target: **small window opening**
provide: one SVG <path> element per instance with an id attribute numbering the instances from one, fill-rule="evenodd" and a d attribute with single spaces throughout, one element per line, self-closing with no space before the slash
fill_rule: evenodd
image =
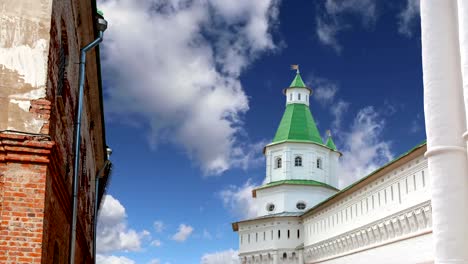
<path id="1" fill-rule="evenodd" d="M 283 253 L 283 259 L 287 259 L 287 253 Z"/>
<path id="2" fill-rule="evenodd" d="M 278 230 L 278 239 L 280 239 L 281 235 L 280 230 Z"/>
<path id="3" fill-rule="evenodd" d="M 298 96 L 298 100 L 301 100 L 301 94 L 299 92 Z"/>
<path id="4" fill-rule="evenodd" d="M 287 233 L 287 237 L 289 240 L 290 236 L 290 230 L 288 230 Z"/>
<path id="5" fill-rule="evenodd" d="M 270 204 L 267 205 L 267 211 L 270 212 L 274 211 L 275 209 L 275 205 L 270 203 Z"/>
<path id="6" fill-rule="evenodd" d="M 321 158 L 318 158 L 316 162 L 316 166 L 318 169 L 322 169 L 322 162 Z"/>
<path id="7" fill-rule="evenodd" d="M 281 168 L 282 166 L 282 159 L 280 158 L 278 158 L 276 159 L 275 168 Z"/>
<path id="8" fill-rule="evenodd" d="M 301 167 L 302 165 L 302 157 L 298 156 L 296 157 L 295 158 L 295 167 Z"/>
<path id="9" fill-rule="evenodd" d="M 300 230 L 298 228 L 297 233 L 297 237 L 299 240 L 300 236 Z"/>
<path id="10" fill-rule="evenodd" d="M 300 210 L 304 210 L 306 208 L 306 204 L 303 202 L 299 202 L 296 204 L 296 208 Z"/>
<path id="11" fill-rule="evenodd" d="M 250 243 L 250 234 L 248 234 L 248 243 Z"/>
<path id="12" fill-rule="evenodd" d="M 258 242 L 258 233 L 256 233 L 256 242 Z"/>
<path id="13" fill-rule="evenodd" d="M 290 93 L 289 96 L 289 101 L 292 101 L 292 93 Z"/>

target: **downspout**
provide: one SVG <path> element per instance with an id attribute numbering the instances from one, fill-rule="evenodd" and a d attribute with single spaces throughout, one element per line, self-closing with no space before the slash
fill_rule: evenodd
<path id="1" fill-rule="evenodd" d="M 100 203 L 99 202 L 99 180 L 104 177 L 105 177 L 109 174 L 111 165 L 112 165 L 111 161 L 109 159 L 111 152 L 110 148 L 107 148 L 107 160 L 106 160 L 104 165 L 101 169 L 97 174 L 95 178 L 95 200 L 94 215 L 93 236 L 93 260 L 95 264 L 96 262 L 96 252 L 97 232 L 98 212 Z M 107 171 L 107 175 L 105 174 Z"/>
<path id="2" fill-rule="evenodd" d="M 79 78 L 78 106 L 76 121 L 75 146 L 73 179 L 72 184 L 72 193 L 73 191 L 72 200 L 72 223 L 70 232 L 69 264 L 75 264 L 75 258 L 76 236 L 77 216 L 78 193 L 79 171 L 80 150 L 81 138 L 81 121 L 83 105 L 83 99 L 85 79 L 85 71 L 86 53 L 103 41 L 103 33 L 107 26 L 107 21 L 105 20 L 99 15 L 97 20 L 98 24 L 97 27 L 99 31 L 99 37 L 81 49 L 80 53 Z"/>

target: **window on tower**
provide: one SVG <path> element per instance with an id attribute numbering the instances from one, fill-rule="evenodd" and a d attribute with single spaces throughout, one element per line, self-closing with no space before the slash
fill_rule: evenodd
<path id="1" fill-rule="evenodd" d="M 289 100 L 292 101 L 292 93 L 290 93 L 289 96 Z"/>
<path id="2" fill-rule="evenodd" d="M 316 165 L 316 166 L 318 169 L 322 169 L 322 162 L 321 158 L 317 158 Z"/>
<path id="3" fill-rule="evenodd" d="M 302 157 L 300 156 L 296 156 L 295 159 L 295 167 L 301 167 L 302 165 Z"/>
<path id="4" fill-rule="evenodd" d="M 298 100 L 301 100 L 301 94 L 299 92 L 298 96 Z"/>
<path id="5" fill-rule="evenodd" d="M 282 159 L 280 158 L 276 158 L 275 163 L 275 168 L 281 168 L 282 166 Z"/>

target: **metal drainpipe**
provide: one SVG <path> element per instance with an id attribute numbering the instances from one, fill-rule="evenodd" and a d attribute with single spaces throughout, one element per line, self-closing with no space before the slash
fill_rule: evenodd
<path id="1" fill-rule="evenodd" d="M 106 176 L 101 174 L 106 171 L 112 164 L 109 159 L 109 155 L 108 153 L 108 158 L 105 162 L 104 166 L 101 169 L 96 176 L 95 181 L 95 199 L 94 216 L 93 237 L 93 260 L 95 264 L 96 262 L 96 251 L 97 231 L 98 212 L 99 206 L 98 200 L 99 190 L 99 180 L 100 178 Z M 109 150 L 108 148 L 108 152 L 109 154 Z"/>
<path id="2" fill-rule="evenodd" d="M 80 53 L 79 84 L 78 110 L 76 120 L 75 146 L 74 163 L 73 180 L 72 185 L 73 189 L 72 204 L 72 224 L 70 232 L 69 264 L 75 264 L 76 231 L 77 221 L 78 188 L 80 151 L 81 137 L 81 121 L 83 104 L 83 100 L 85 77 L 85 71 L 86 53 L 93 48 L 99 44 L 103 39 L 103 33 L 107 26 L 107 22 L 103 18 L 98 16 L 98 23 L 97 27 L 99 31 L 99 37 L 81 49 Z"/>

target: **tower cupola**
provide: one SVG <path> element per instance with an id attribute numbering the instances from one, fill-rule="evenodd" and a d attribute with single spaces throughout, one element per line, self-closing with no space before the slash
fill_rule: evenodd
<path id="1" fill-rule="evenodd" d="M 300 74 L 299 67 L 299 65 L 292 65 L 292 69 L 296 69 L 296 75 L 289 87 L 285 88 L 283 91 L 286 97 L 286 105 L 291 104 L 303 104 L 309 106 L 309 98 L 312 93 L 312 89 L 306 86 Z"/>

